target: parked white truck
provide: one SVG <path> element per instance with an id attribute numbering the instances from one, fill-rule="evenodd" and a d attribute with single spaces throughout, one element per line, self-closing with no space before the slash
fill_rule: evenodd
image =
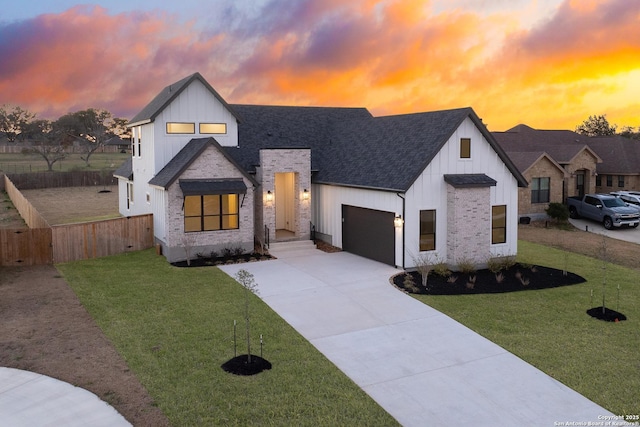
<path id="1" fill-rule="evenodd" d="M 620 227 L 624 226 L 631 227 L 637 227 L 640 223 L 640 214 L 637 209 L 629 206 L 622 200 L 614 195 L 604 194 L 588 194 L 581 197 L 577 196 L 567 198 L 567 202 L 571 218 L 578 218 L 582 217 L 602 223 L 605 228 L 609 230 L 615 227 Z"/>

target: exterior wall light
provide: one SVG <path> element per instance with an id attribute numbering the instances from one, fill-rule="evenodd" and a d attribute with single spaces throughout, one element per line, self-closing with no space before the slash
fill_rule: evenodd
<path id="1" fill-rule="evenodd" d="M 401 215 L 397 213 L 394 219 L 394 225 L 396 228 L 400 228 L 403 227 L 404 220 L 403 220 Z"/>
<path id="2" fill-rule="evenodd" d="M 269 190 L 266 194 L 266 201 L 269 202 L 273 202 L 274 198 L 274 194 Z"/>
<path id="3" fill-rule="evenodd" d="M 305 200 L 309 200 L 310 196 L 310 195 L 309 191 L 305 188 L 303 191 L 302 195 L 302 199 Z"/>

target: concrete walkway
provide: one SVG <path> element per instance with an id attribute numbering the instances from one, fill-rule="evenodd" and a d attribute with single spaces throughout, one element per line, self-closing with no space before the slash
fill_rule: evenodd
<path id="1" fill-rule="evenodd" d="M 262 299 L 404 426 L 446 425 L 501 426 L 553 426 L 555 422 L 596 422 L 609 412 L 500 347 L 441 313 L 421 303 L 393 287 L 388 279 L 399 271 L 389 266 L 344 252 L 327 253 L 314 249 L 271 249 L 276 260 L 220 267 L 232 277 L 239 269 L 245 269 L 254 275 Z"/>
<path id="2" fill-rule="evenodd" d="M 27 371 L 4 367 L 0 367 L 0 426 L 23 427 L 59 426 L 72 427 L 119 427 L 132 426 L 129 422 L 112 407 L 88 391 L 50 377 Z"/>

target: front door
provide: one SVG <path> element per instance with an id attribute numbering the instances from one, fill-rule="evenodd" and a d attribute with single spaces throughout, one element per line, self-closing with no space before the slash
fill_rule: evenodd
<path id="1" fill-rule="evenodd" d="M 295 237 L 295 218 L 296 210 L 295 199 L 296 173 L 292 172 L 285 173 L 275 173 L 275 205 L 276 227 L 276 234 L 280 230 L 282 235 L 293 233 L 291 237 Z"/>
<path id="2" fill-rule="evenodd" d="M 584 196 L 585 192 L 585 173 L 582 169 L 582 171 L 576 171 L 576 192 L 579 197 L 580 197 Z"/>

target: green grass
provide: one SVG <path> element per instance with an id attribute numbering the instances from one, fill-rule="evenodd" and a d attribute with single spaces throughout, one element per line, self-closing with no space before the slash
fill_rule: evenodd
<path id="1" fill-rule="evenodd" d="M 334 426 L 397 425 L 396 421 L 255 295 L 251 295 L 252 354 L 259 354 L 259 335 L 263 334 L 265 343 L 263 356 L 273 364 L 272 369 L 251 377 L 236 376 L 223 371 L 219 366 L 234 356 L 233 341 L 233 321 L 238 320 L 238 336 L 243 337 L 244 289 L 216 267 L 184 269 L 174 267 L 150 250 L 109 257 L 56 265 L 84 305 L 174 426 L 213 425 L 265 425 Z M 246 354 L 246 341 L 238 339 L 238 354 Z"/>
<path id="2" fill-rule="evenodd" d="M 602 306 L 604 269 L 602 261 L 570 252 L 568 256 L 567 269 L 588 279 L 586 283 L 554 289 L 497 294 L 448 296 L 415 296 L 421 301 L 448 315 L 528 362 L 615 414 L 640 414 L 640 310 L 640 287 L 637 271 L 608 263 L 606 270 L 606 307 L 625 313 L 628 320 L 616 324 L 593 319 L 585 313 L 588 308 Z M 520 240 L 518 250 L 518 261 L 561 269 L 565 268 L 565 252 Z M 617 306 L 617 285 L 620 289 L 619 310 Z M 594 294 L 592 303 L 591 290 Z"/>
<path id="3" fill-rule="evenodd" d="M 53 171 L 90 170 L 114 169 L 120 166 L 126 159 L 130 157 L 130 153 L 95 153 L 90 156 L 90 167 L 87 168 L 85 162 L 81 158 L 82 154 L 79 153 L 70 154 L 63 160 L 55 163 L 53 167 Z M 48 166 L 42 157 L 35 155 L 26 155 L 18 153 L 0 153 L 0 172 L 9 173 L 22 173 L 46 171 Z"/>

